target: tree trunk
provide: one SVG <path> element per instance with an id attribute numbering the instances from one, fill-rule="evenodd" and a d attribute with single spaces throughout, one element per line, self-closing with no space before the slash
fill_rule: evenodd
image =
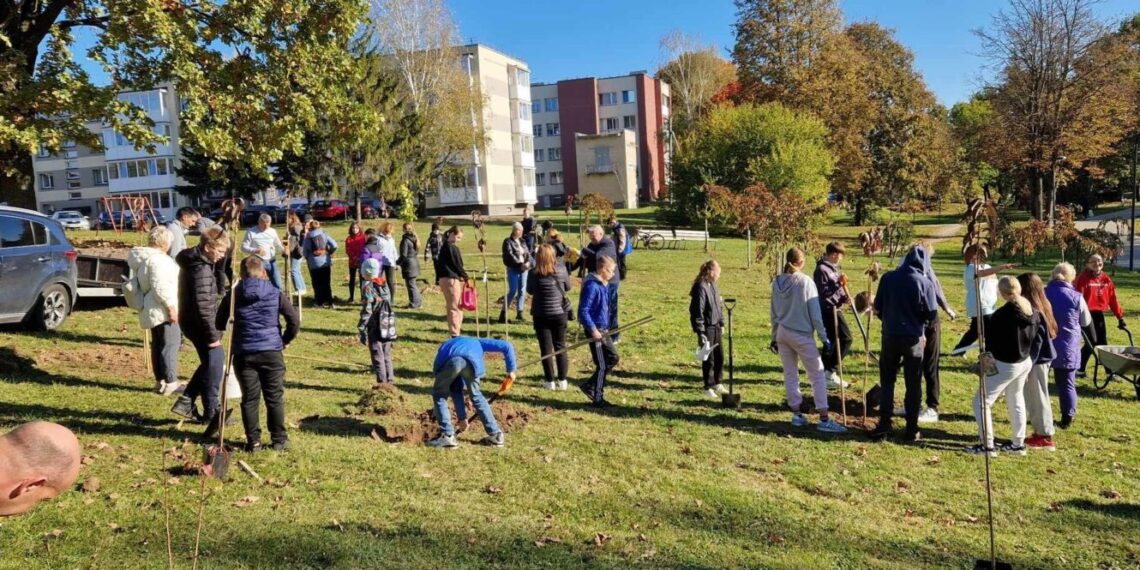
<path id="1" fill-rule="evenodd" d="M 1040 220 L 1044 220 L 1044 215 L 1043 206 L 1045 201 L 1043 181 L 1043 174 L 1039 169 L 1035 171 L 1035 181 L 1036 185 L 1033 202 L 1034 214 L 1035 219 Z"/>
<path id="2" fill-rule="evenodd" d="M 855 199 L 855 206 L 854 219 L 853 221 L 854 225 L 859 226 L 863 225 L 866 212 L 864 201 L 861 199 Z"/>
<path id="3" fill-rule="evenodd" d="M 30 154 L 19 150 L 12 152 L 0 152 L 0 164 L 9 165 L 14 165 L 16 172 L 10 176 L 0 169 L 0 203 L 5 203 L 9 205 L 34 209 L 36 205 L 32 177 L 34 173 Z"/>

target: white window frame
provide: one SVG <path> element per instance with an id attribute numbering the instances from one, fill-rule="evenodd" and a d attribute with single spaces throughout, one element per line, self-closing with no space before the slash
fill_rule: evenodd
<path id="1" fill-rule="evenodd" d="M 70 180 L 69 178 L 68 183 L 68 189 L 78 189 L 82 187 L 82 184 L 80 180 Z"/>
<path id="2" fill-rule="evenodd" d="M 51 157 L 52 153 L 45 144 L 41 144 L 37 156 L 40 158 L 44 158 Z"/>
<path id="3" fill-rule="evenodd" d="M 560 123 L 554 122 L 556 123 L 546 123 L 546 136 L 560 136 Z"/>
<path id="4" fill-rule="evenodd" d="M 50 189 L 55 188 L 54 179 L 54 174 L 42 173 L 40 175 L 40 183 L 41 189 Z"/>
<path id="5" fill-rule="evenodd" d="M 535 176 L 535 186 L 546 186 L 546 173 L 537 172 Z"/>
<path id="6" fill-rule="evenodd" d="M 599 106 L 610 106 L 618 104 L 618 92 L 604 92 L 599 94 Z"/>
<path id="7" fill-rule="evenodd" d="M 537 113 L 542 111 L 542 105 L 540 100 L 535 100 L 531 102 L 531 108 L 532 114 Z"/>
<path id="8" fill-rule="evenodd" d="M 545 153 L 544 149 L 536 149 L 533 151 L 534 155 L 534 162 L 544 162 L 544 153 Z"/>
<path id="9" fill-rule="evenodd" d="M 552 161 L 561 160 L 561 147 L 552 147 L 547 149 L 547 157 L 548 161 Z"/>
<path id="10" fill-rule="evenodd" d="M 549 172 L 549 185 L 563 184 L 564 182 L 563 172 L 561 171 Z"/>
<path id="11" fill-rule="evenodd" d="M 559 109 L 557 96 L 552 98 L 544 98 L 544 105 L 545 111 L 550 112 L 557 112 Z"/>
<path id="12" fill-rule="evenodd" d="M 630 103 L 636 103 L 637 101 L 636 90 L 623 90 L 619 93 L 621 93 L 620 98 L 621 103 L 625 104 Z"/>
<path id="13" fill-rule="evenodd" d="M 94 185 L 101 186 L 108 185 L 108 170 L 105 168 L 97 168 L 92 170 Z"/>

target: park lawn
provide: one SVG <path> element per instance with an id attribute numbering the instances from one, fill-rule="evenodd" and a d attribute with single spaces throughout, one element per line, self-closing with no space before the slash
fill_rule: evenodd
<path id="1" fill-rule="evenodd" d="M 226 485 L 187 473 L 161 452 L 199 435 L 196 425 L 179 428 L 168 411 L 172 401 L 149 392 L 153 383 L 142 366 L 142 339 L 131 311 L 111 303 L 83 303 L 61 330 L 51 335 L 0 329 L 0 430 L 34 418 L 58 421 L 76 430 L 89 458 L 78 480 L 100 479 L 98 491 L 72 491 L 0 526 L 0 568 L 153 568 L 165 565 L 164 490 L 169 490 L 175 565 L 190 568 L 198 506 L 206 491 L 200 565 L 206 568 L 644 567 L 651 568 L 963 568 L 989 553 L 983 461 L 958 449 L 977 440 L 970 404 L 977 378 L 966 374 L 964 358 L 943 359 L 942 422 L 925 428 L 923 445 L 870 444 L 857 429 L 840 437 L 789 426 L 777 356 L 768 353 L 768 269 L 746 268 L 744 240 L 721 239 L 713 255 L 723 263 L 722 294 L 740 301 L 734 314 L 736 375 L 744 409 L 734 412 L 702 398 L 687 310 L 689 285 L 704 255 L 697 243 L 678 251 L 635 252 L 621 296 L 623 321 L 650 314 L 656 321 L 625 336 L 618 348 L 623 360 L 606 394 L 619 407 L 602 413 L 586 407 L 581 393 L 542 391 L 540 367 L 526 368 L 508 399 L 532 414 L 528 426 L 508 433 L 505 449 L 481 447 L 477 422 L 452 452 L 377 442 L 367 435 L 383 419 L 347 416 L 344 409 L 369 391 L 370 374 L 347 364 L 367 362 L 367 351 L 355 342 L 357 307 L 343 304 L 332 310 L 305 309 L 302 333 L 286 354 L 344 362 L 343 366 L 290 359 L 286 393 L 292 452 L 234 456 L 250 463 L 266 484 L 237 471 Z M 1058 433 L 1059 451 L 993 461 L 998 556 L 1020 568 L 1123 568 L 1140 566 L 1140 502 L 1137 399 L 1131 386 L 1117 381 L 1100 393 L 1084 381 L 1075 427 Z M 398 383 L 413 408 L 428 409 L 433 352 L 445 333 L 441 294 L 427 294 L 422 311 L 400 311 L 400 338 L 394 349 Z M 964 296 L 956 238 L 939 246 L 935 266 L 953 304 L 961 310 Z M 494 287 L 503 287 L 498 251 L 507 226 L 490 226 L 488 256 Z M 538 354 L 528 325 L 513 325 L 509 331 L 524 361 Z M 1116 274 L 1125 307 L 1140 303 L 1137 276 Z M 944 324 L 943 348 L 948 351 L 967 325 L 964 318 Z M 571 379 L 589 375 L 588 355 L 579 350 L 571 356 Z M 863 384 L 862 349 L 848 358 L 848 380 Z M 463 244 L 469 270 L 482 266 L 469 228 Z M 994 414 L 999 441 L 1010 434 L 1005 405 L 999 401 Z M 854 227 L 823 228 L 855 245 Z M 491 361 L 486 391 L 496 386 L 502 364 Z M 868 261 L 855 254 L 844 265 L 856 276 Z M 181 375 L 193 372 L 194 353 L 183 350 Z M 336 295 L 344 297 L 342 256 L 334 279 Z M 329 233 L 341 240 L 344 225 L 333 225 Z"/>

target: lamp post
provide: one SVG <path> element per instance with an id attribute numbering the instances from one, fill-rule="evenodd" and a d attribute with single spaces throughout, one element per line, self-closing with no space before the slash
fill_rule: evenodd
<path id="1" fill-rule="evenodd" d="M 1065 161 L 1066 157 L 1063 155 L 1056 157 L 1052 162 L 1052 170 L 1051 181 L 1052 183 L 1051 196 L 1049 208 L 1049 227 L 1053 227 L 1055 222 L 1055 214 L 1057 191 L 1057 183 L 1056 179 L 1057 171 L 1057 163 Z"/>
<path id="2" fill-rule="evenodd" d="M 1135 238 L 1136 206 L 1137 194 L 1140 190 L 1137 178 L 1137 164 L 1140 159 L 1140 133 L 1136 134 L 1134 144 L 1134 150 L 1132 164 L 1132 189 L 1131 212 L 1129 227 L 1129 236 L 1130 240 L 1129 253 L 1129 270 L 1134 271 L 1135 255 Z"/>

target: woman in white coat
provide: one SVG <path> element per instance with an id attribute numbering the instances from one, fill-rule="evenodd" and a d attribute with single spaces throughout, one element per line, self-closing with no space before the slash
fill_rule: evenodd
<path id="1" fill-rule="evenodd" d="M 133 247 L 128 256 L 128 263 L 138 282 L 139 318 L 140 327 L 151 331 L 151 362 L 156 383 L 155 392 L 164 395 L 175 394 L 181 386 L 178 380 L 178 354 L 181 344 L 181 331 L 178 324 L 178 284 L 180 268 L 173 258 L 167 255 L 173 236 L 165 226 L 158 226 L 151 230 L 147 246 Z"/>

